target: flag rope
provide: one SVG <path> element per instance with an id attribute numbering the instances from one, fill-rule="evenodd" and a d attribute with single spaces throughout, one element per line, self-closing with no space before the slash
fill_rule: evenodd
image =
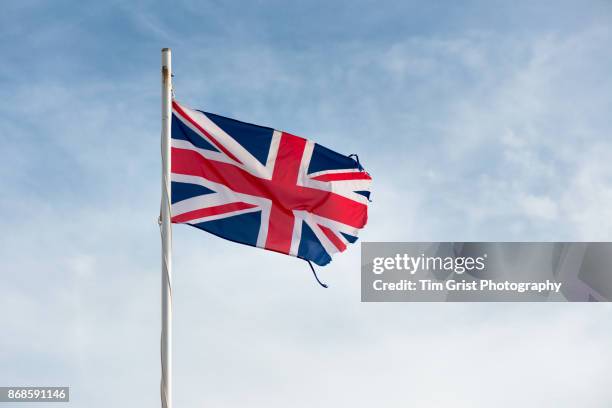
<path id="1" fill-rule="evenodd" d="M 310 260 L 306 260 L 309 265 L 316 280 L 323 288 L 328 288 L 328 285 L 320 281 L 312 264 Z"/>

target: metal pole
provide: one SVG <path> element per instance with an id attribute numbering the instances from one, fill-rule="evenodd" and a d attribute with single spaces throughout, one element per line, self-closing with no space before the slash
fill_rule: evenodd
<path id="1" fill-rule="evenodd" d="M 170 48 L 163 48 L 162 53 L 162 124 L 161 143 L 162 165 L 162 189 L 160 223 L 162 244 L 162 276 L 161 299 L 162 308 L 161 347 L 161 380 L 160 387 L 162 408 L 172 408 L 172 266 L 171 262 L 172 240 L 170 199 L 171 191 L 170 173 L 171 169 L 171 146 L 170 142 L 171 126 L 172 92 L 171 54 Z"/>

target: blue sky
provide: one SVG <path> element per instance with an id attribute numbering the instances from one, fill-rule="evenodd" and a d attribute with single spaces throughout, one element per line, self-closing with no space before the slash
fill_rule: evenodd
<path id="1" fill-rule="evenodd" d="M 157 405 L 159 372 L 159 237 L 155 220 L 159 207 L 159 64 L 161 47 L 173 48 L 176 98 L 187 105 L 300 134 L 343 153 L 357 153 L 374 178 L 372 209 L 364 240 L 611 240 L 612 171 L 608 162 L 611 155 L 612 67 L 612 6 L 606 1 L 564 2 L 303 2 L 132 2 L 8 1 L 0 18 L 3 61 L 0 65 L 0 139 L 2 147 L 0 211 L 3 236 L 0 255 L 4 261 L 0 291 L 0 384 L 70 384 L 74 407 Z M 356 246 L 319 273 L 332 288 L 320 290 L 301 261 L 229 243 L 182 225 L 174 228 L 175 272 L 176 406 L 319 406 L 516 407 L 605 407 L 612 401 L 607 379 L 611 358 L 610 305 L 366 304 L 359 303 L 359 252 Z"/>

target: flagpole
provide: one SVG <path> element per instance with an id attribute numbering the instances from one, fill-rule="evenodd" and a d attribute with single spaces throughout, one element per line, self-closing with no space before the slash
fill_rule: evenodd
<path id="1" fill-rule="evenodd" d="M 171 53 L 170 48 L 162 48 L 162 123 L 161 142 L 162 164 L 162 189 L 160 223 L 162 244 L 162 271 L 161 304 L 162 308 L 161 323 L 161 377 L 160 388 L 162 408 L 172 408 L 172 266 L 171 262 L 172 240 L 170 202 L 171 190 L 170 172 L 171 168 L 171 147 L 170 142 L 171 124 L 172 90 Z"/>

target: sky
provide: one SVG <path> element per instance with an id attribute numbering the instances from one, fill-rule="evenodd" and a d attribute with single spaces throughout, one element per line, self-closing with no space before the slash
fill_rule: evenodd
<path id="1" fill-rule="evenodd" d="M 70 385 L 73 407 L 159 406 L 160 244 L 157 220 L 160 197 L 160 49 L 172 47 L 176 99 L 188 106 L 291 132 L 346 154 L 357 153 L 374 180 L 369 222 L 360 239 L 368 241 L 609 241 L 612 237 L 612 141 L 612 53 L 612 4 L 607 1 L 468 1 L 464 2 L 368 1 L 335 2 L 107 1 L 7 1 L 0 17 L 0 95 L 1 191 L 0 385 Z M 331 288 L 320 289 L 304 261 L 227 242 L 185 225 L 174 226 L 175 407 L 372 407 L 609 407 L 612 401 L 609 379 L 612 309 L 609 304 L 409 304 L 360 303 L 359 246 L 355 245 L 318 273 Z"/>

